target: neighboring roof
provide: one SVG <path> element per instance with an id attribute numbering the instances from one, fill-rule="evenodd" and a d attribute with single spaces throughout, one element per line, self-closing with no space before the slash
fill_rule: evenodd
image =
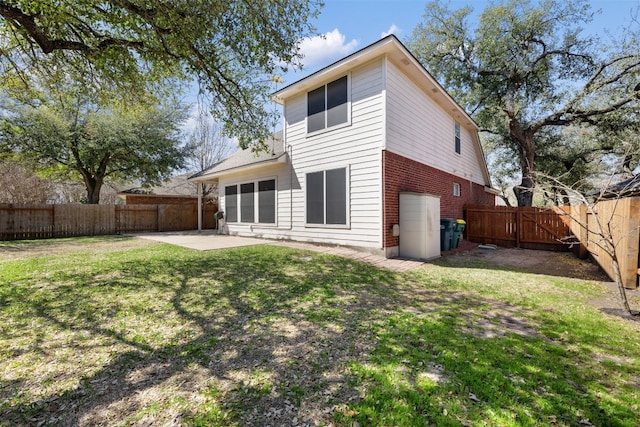
<path id="1" fill-rule="evenodd" d="M 173 177 L 157 186 L 147 187 L 138 186 L 125 189 L 119 192 L 119 194 L 134 194 L 139 195 L 143 194 L 152 195 L 179 196 L 197 196 L 197 188 L 193 183 L 188 181 L 189 175 L 191 174 L 181 174 Z"/>
<path id="2" fill-rule="evenodd" d="M 638 174 L 629 179 L 620 182 L 615 184 L 611 185 L 603 190 L 594 192 L 593 195 L 598 196 L 603 199 L 610 199 L 636 196 L 640 195 L 640 174 Z"/>
<path id="3" fill-rule="evenodd" d="M 228 172 L 255 168 L 280 162 L 288 162 L 288 157 L 284 147 L 284 143 L 282 139 L 282 132 L 280 131 L 273 135 L 273 140 L 264 142 L 265 145 L 270 148 L 268 151 L 255 152 L 250 149 L 238 150 L 236 153 L 205 170 L 191 176 L 187 179 L 195 181 L 204 181 L 214 179 Z"/>

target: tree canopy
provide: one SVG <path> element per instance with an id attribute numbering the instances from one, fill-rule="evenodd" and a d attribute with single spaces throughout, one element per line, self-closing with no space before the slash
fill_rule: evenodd
<path id="1" fill-rule="evenodd" d="M 521 173 L 521 182 L 514 190 L 519 206 L 532 205 L 537 162 L 541 161 L 540 154 L 557 159 L 558 155 L 550 153 L 549 148 L 562 147 L 552 143 L 563 138 L 557 129 L 571 125 L 579 125 L 623 128 L 630 123 L 620 118 L 634 116 L 640 105 L 640 33 L 637 21 L 619 38 L 609 44 L 594 35 L 585 35 L 581 27 L 592 20 L 593 15 L 586 0 L 544 0 L 536 3 L 526 0 L 511 0 L 492 4 L 480 14 L 476 25 L 471 22 L 471 6 L 453 11 L 438 1 L 427 3 L 424 20 L 415 30 L 408 44 L 415 55 L 471 114 L 483 130 L 489 132 L 497 143 L 516 156 Z"/>
<path id="2" fill-rule="evenodd" d="M 54 102 L 50 100 L 36 105 L 14 103 L 12 108 L 6 110 L 0 131 L 0 150 L 11 151 L 14 157 L 53 178 L 64 179 L 77 179 L 84 184 L 87 194 L 87 203 L 99 203 L 101 189 L 106 180 L 139 180 L 144 184 L 156 184 L 169 177 L 176 168 L 182 167 L 186 155 L 181 137 L 180 127 L 186 115 L 186 110 L 178 104 L 124 106 L 120 104 L 100 105 L 83 96 L 59 93 Z"/>
<path id="3" fill-rule="evenodd" d="M 268 100 L 270 88 L 269 76 L 279 70 L 300 64 L 299 42 L 314 31 L 308 20 L 316 15 L 322 5 L 321 0 L 274 0 L 268 1 L 236 0 L 207 2 L 192 0 L 171 1 L 115 0 L 100 1 L 88 0 L 59 1 L 55 0 L 0 0 L 0 70 L 5 76 L 4 85 L 29 85 L 32 71 L 37 70 L 55 79 L 61 75 L 81 81 L 87 86 L 114 85 L 133 95 L 140 89 L 144 92 L 156 82 L 170 78 L 182 80 L 196 79 L 202 91 L 210 95 L 212 113 L 225 125 L 227 133 L 237 136 L 243 148 L 255 141 L 261 141 L 269 134 L 270 114 L 263 107 Z"/>

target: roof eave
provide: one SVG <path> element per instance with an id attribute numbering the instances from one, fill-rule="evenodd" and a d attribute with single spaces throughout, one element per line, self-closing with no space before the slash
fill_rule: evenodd
<path id="1" fill-rule="evenodd" d="M 240 166 L 233 167 L 226 169 L 219 170 L 209 173 L 197 176 L 192 176 L 187 180 L 194 182 L 206 182 L 219 179 L 219 177 L 233 173 L 253 171 L 274 165 L 288 163 L 288 157 L 287 153 L 284 153 L 272 159 L 267 159 L 262 161 Z"/>

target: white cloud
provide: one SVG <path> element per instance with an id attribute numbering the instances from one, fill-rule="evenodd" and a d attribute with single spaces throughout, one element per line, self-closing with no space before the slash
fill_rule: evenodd
<path id="1" fill-rule="evenodd" d="M 387 31 L 382 32 L 381 34 L 381 38 L 383 38 L 391 34 L 397 34 L 401 32 L 401 30 L 396 24 L 392 24 Z"/>
<path id="2" fill-rule="evenodd" d="M 302 62 L 305 68 L 318 64 L 327 65 L 332 60 L 338 59 L 351 53 L 359 45 L 359 41 L 355 39 L 345 43 L 346 38 L 337 28 L 332 31 L 328 32 L 323 35 L 305 39 L 301 42 L 300 49 L 304 56 Z"/>

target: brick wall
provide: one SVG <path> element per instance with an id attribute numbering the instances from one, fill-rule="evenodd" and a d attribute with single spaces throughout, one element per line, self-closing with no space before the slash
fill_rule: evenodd
<path id="1" fill-rule="evenodd" d="M 388 151 L 383 151 L 383 177 L 384 247 L 393 247 L 399 245 L 399 238 L 392 236 L 389 231 L 391 226 L 399 222 L 399 192 L 408 192 L 427 193 L 440 196 L 440 217 L 463 218 L 463 208 L 464 204 L 495 205 L 495 196 L 484 191 L 483 186 Z M 460 196 L 453 196 L 453 185 L 455 181 L 460 184 Z"/>

